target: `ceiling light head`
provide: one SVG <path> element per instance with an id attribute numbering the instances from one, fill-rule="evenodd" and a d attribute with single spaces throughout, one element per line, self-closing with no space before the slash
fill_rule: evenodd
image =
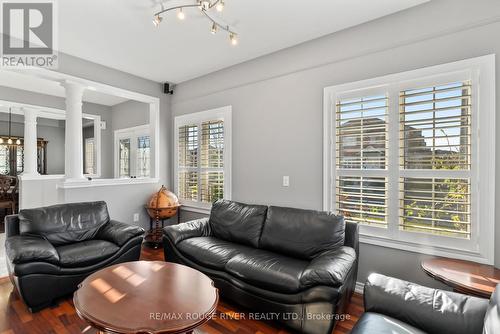
<path id="1" fill-rule="evenodd" d="M 223 0 L 219 0 L 219 1 L 216 6 L 216 10 L 219 12 L 222 12 L 224 8 L 225 5 Z"/>
<path id="2" fill-rule="evenodd" d="M 218 30 L 218 27 L 216 23 L 214 22 L 212 23 L 211 32 L 212 34 L 216 34 Z"/>
<path id="3" fill-rule="evenodd" d="M 205 10 L 211 9 L 210 8 L 211 4 L 209 0 L 202 0 L 198 3 L 200 4 L 200 9 Z"/>
<path id="4" fill-rule="evenodd" d="M 20 145 L 21 144 L 21 140 L 19 139 L 16 140 L 16 145 Z"/>
<path id="5" fill-rule="evenodd" d="M 0 144 L 3 144 L 4 143 L 4 139 L 2 138 L 0 138 Z"/>
<path id="6" fill-rule="evenodd" d="M 10 137 L 7 141 L 8 144 L 11 145 L 13 144 L 13 142 L 11 138 Z"/>
<path id="7" fill-rule="evenodd" d="M 229 36 L 231 44 L 231 45 L 236 46 L 238 43 L 237 35 L 236 34 L 231 32 Z"/>
<path id="8" fill-rule="evenodd" d="M 177 15 L 177 16 L 179 20 L 183 20 L 185 19 L 185 15 L 182 8 L 179 8 Z"/>
<path id="9" fill-rule="evenodd" d="M 159 27 L 160 24 L 163 19 L 160 15 L 155 15 L 153 21 L 153 23 L 155 27 Z"/>

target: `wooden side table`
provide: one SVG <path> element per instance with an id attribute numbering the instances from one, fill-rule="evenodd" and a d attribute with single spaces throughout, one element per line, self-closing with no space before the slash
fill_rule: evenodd
<path id="1" fill-rule="evenodd" d="M 454 291 L 484 298 L 489 298 L 495 289 L 496 285 L 500 283 L 500 269 L 497 269 L 492 266 L 462 260 L 447 258 L 431 258 L 433 259 L 422 260 L 421 265 L 422 269 L 430 276 L 452 287 Z"/>

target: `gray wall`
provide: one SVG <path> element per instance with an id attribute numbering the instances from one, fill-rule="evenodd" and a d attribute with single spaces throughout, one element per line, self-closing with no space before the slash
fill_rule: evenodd
<path id="1" fill-rule="evenodd" d="M 149 116 L 150 112 L 149 108 L 149 104 L 139 102 L 135 101 L 127 101 L 115 105 L 111 107 L 112 113 L 112 127 L 113 131 L 115 130 L 133 127 L 142 125 L 149 124 Z"/>
<path id="2" fill-rule="evenodd" d="M 500 1 L 435 0 L 429 3 L 244 63 L 178 85 L 172 100 L 172 112 L 173 116 L 229 105 L 233 106 L 233 152 L 232 171 L 233 199 L 253 203 L 264 203 L 322 210 L 322 139 L 323 87 L 370 78 L 493 53 L 500 53 Z M 364 281 L 369 273 L 375 271 L 437 287 L 444 286 L 427 276 L 420 270 L 420 260 L 428 256 L 366 244 L 362 244 L 358 281 Z M 500 245 L 500 212 L 496 212 L 496 243 Z M 290 175 L 290 188 L 281 187 L 282 175 Z M 496 265 L 500 267 L 500 246 L 496 246 Z M 496 139 L 497 161 L 500 157 L 500 137 Z M 500 203 L 500 197 L 496 196 L 497 208 Z M 500 105 L 499 94 L 496 105 Z M 500 188 L 499 177 L 496 188 Z M 500 116 L 496 120 L 500 126 Z"/>

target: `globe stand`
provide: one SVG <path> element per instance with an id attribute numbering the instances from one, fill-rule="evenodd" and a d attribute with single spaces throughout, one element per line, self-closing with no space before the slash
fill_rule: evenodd
<path id="1" fill-rule="evenodd" d="M 156 249 L 162 247 L 163 243 L 162 241 L 163 237 L 163 229 L 165 220 L 170 220 L 173 216 L 169 217 L 160 217 L 160 213 L 164 210 L 171 209 L 176 209 L 177 219 L 177 223 L 180 223 L 180 213 L 179 206 L 173 207 L 157 208 L 153 208 L 146 206 L 147 211 L 154 213 L 154 218 L 150 217 L 150 228 L 145 237 L 145 245 L 151 248 Z"/>

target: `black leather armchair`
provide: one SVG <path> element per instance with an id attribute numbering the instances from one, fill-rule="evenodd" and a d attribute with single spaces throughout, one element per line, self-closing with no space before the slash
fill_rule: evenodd
<path id="1" fill-rule="evenodd" d="M 213 203 L 210 217 L 164 228 L 164 251 L 166 260 L 187 265 L 203 272 L 212 278 L 224 297 L 256 312 L 272 314 L 272 318 L 295 330 L 310 334 L 330 334 L 340 314 L 344 312 L 355 286 L 358 260 L 358 224 L 344 223 L 343 217 L 327 212 L 257 205 L 250 205 L 224 200 Z"/>
<path id="2" fill-rule="evenodd" d="M 6 246 L 7 265 L 11 280 L 22 298 L 32 312 L 48 306 L 56 299 L 72 293 L 76 290 L 78 284 L 88 275 L 106 266 L 139 259 L 144 230 L 142 228 L 110 220 L 105 202 L 91 202 L 65 204 L 41 208 L 22 210 L 18 215 L 6 216 Z"/>
<path id="3" fill-rule="evenodd" d="M 443 290 L 429 288 L 405 281 L 377 274 L 370 274 L 364 288 L 364 298 L 365 312 L 352 330 L 351 334 L 482 334 L 494 334 L 500 332 L 500 284 L 489 301 L 484 299 Z"/>

